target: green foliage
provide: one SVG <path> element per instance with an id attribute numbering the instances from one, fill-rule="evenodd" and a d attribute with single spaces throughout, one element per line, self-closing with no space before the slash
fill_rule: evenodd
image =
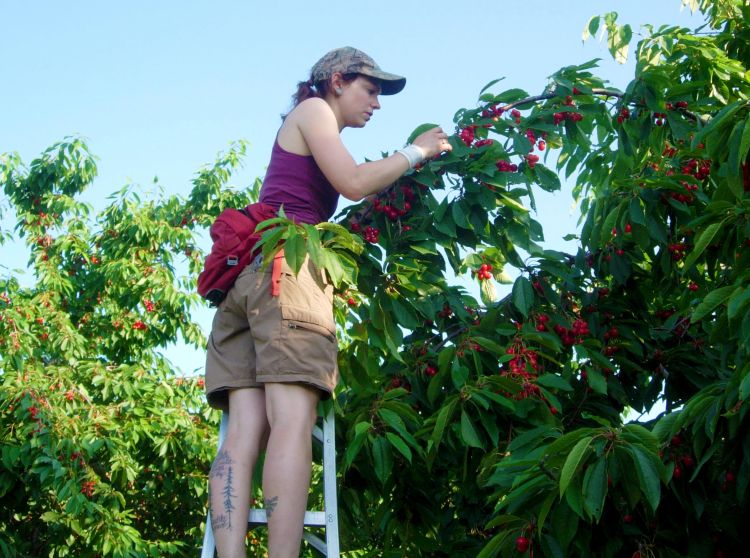
<path id="1" fill-rule="evenodd" d="M 356 232 L 368 226 L 379 231 L 378 243 L 368 242 L 359 271 L 359 289 L 348 312 L 341 362 L 346 382 L 339 400 L 346 427 L 342 505 L 347 514 L 344 528 L 351 545 L 380 555 L 513 556 L 515 538 L 525 536 L 537 553 L 547 556 L 697 555 L 741 552 L 742 526 L 748 519 L 747 392 L 750 288 L 748 284 L 748 97 L 746 58 L 737 57 L 736 35 L 745 36 L 749 14 L 735 2 L 737 18 L 709 36 L 675 28 L 648 29 L 636 48 L 636 75 L 623 91 L 609 88 L 590 72 L 596 62 L 563 68 L 552 76 L 545 94 L 534 97 L 515 89 L 492 94 L 496 81 L 481 90 L 479 107 L 457 111 L 453 151 L 404 178 L 387 191 L 341 216 L 360 215 Z M 534 188 L 559 189 L 558 173 L 576 177 L 575 193 L 582 205 L 581 249 L 574 255 L 543 250 L 542 230 L 532 217 Z M 594 35 L 602 24 L 614 57 L 625 57 L 633 34 L 611 14 L 592 20 L 587 31 Z M 507 297 L 490 301 L 485 288 L 488 265 L 494 280 L 505 276 L 506 265 L 521 272 Z M 622 423 L 625 410 L 646 411 L 661 399 L 668 410 L 658 423 Z M 482 302 L 444 281 L 447 270 L 460 275 L 470 273 L 479 281 Z M 377 410 L 384 402 L 401 404 L 387 424 Z"/>
<path id="2" fill-rule="evenodd" d="M 0 281 L 0 412 L 2 423 L 0 485 L 0 547 L 4 556 L 159 556 L 195 554 L 205 516 L 206 474 L 215 449 L 209 441 L 215 436 L 217 417 L 205 408 L 202 377 L 177 377 L 160 350 L 181 339 L 199 347 L 206 342 L 198 326 L 188 318 L 196 304 L 195 277 L 203 260 L 194 236 L 197 223 L 210 223 L 223 205 L 245 205 L 248 194 L 226 190 L 225 183 L 245 148 L 239 144 L 196 176 L 190 199 L 169 198 L 146 202 L 129 188 L 112 195 L 110 205 L 92 221 L 89 208 L 74 199 L 96 176 L 96 165 L 83 142 L 74 138 L 52 146 L 26 169 L 16 157 L 5 155 L 0 163 L 0 179 L 17 217 L 16 235 L 25 238 L 36 283 L 33 288 L 22 288 L 13 276 Z M 164 514 L 165 509 L 180 509 L 180 513 Z"/>

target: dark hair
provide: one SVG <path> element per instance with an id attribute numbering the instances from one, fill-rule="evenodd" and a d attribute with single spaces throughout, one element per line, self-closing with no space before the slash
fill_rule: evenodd
<path id="1" fill-rule="evenodd" d="M 330 92 L 331 86 L 330 79 L 322 80 L 314 83 L 310 78 L 306 81 L 302 81 L 298 83 L 296 92 L 292 95 L 292 106 L 289 112 L 294 108 L 307 99 L 316 97 L 323 98 Z M 342 79 L 346 84 L 353 81 L 360 75 L 355 73 L 342 74 Z M 290 113 L 288 113 L 282 115 L 282 121 Z"/>

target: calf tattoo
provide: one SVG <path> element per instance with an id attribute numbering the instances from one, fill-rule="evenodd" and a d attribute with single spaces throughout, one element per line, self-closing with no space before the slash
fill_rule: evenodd
<path id="1" fill-rule="evenodd" d="M 270 519 L 278 503 L 278 496 L 275 496 L 264 500 L 266 511 L 267 518 Z"/>
<path id="2" fill-rule="evenodd" d="M 209 478 L 214 482 L 218 483 L 219 481 L 214 479 L 224 479 L 224 485 L 221 489 L 223 510 L 219 511 L 214 509 L 212 500 L 209 498 L 211 505 L 211 518 L 213 529 L 226 529 L 231 530 L 232 526 L 232 512 L 235 508 L 233 504 L 233 498 L 236 496 L 233 484 L 234 478 L 233 466 L 234 462 L 228 452 L 224 450 L 220 450 L 215 459 L 210 471 Z"/>

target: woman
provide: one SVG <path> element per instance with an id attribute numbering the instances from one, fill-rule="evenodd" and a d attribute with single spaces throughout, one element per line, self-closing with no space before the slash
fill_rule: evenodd
<path id="1" fill-rule="evenodd" d="M 210 405 L 229 410 L 229 423 L 225 440 L 212 466 L 209 480 L 211 516 L 218 553 L 221 558 L 245 556 L 245 539 L 253 468 L 261 450 L 266 450 L 263 478 L 264 501 L 268 519 L 269 557 L 298 557 L 311 474 L 311 438 L 319 397 L 330 397 L 338 378 L 335 331 L 332 313 L 332 289 L 308 260 L 296 278 L 281 257 L 280 285 L 274 293 L 274 271 L 260 267 L 260 258 L 245 268 L 217 311 L 207 349 L 206 386 Z M 341 142 L 340 133 L 346 127 L 363 128 L 380 106 L 378 96 L 398 93 L 405 86 L 405 78 L 382 71 L 368 55 L 349 46 L 330 51 L 313 66 L 309 81 L 299 83 L 293 106 L 279 129 L 259 201 L 277 209 L 283 205 L 285 214 L 299 222 L 315 224 L 329 219 L 335 211 L 339 195 L 356 202 L 383 189 L 425 159 L 451 149 L 445 133 L 437 127 L 418 136 L 412 145 L 382 160 L 357 164 Z"/>

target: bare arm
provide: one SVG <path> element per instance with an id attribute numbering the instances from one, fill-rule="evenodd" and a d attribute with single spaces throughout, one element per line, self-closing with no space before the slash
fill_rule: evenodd
<path id="1" fill-rule="evenodd" d="M 320 169 L 338 192 L 349 200 L 358 201 L 367 196 L 380 191 L 391 184 L 407 171 L 409 166 L 405 157 L 397 153 L 381 160 L 357 164 L 340 139 L 338 125 L 332 110 L 323 100 L 311 99 L 297 107 L 294 122 Z M 445 140 L 446 136 L 440 128 L 434 128 L 417 137 L 413 144 L 420 147 L 427 158 L 433 157 L 444 150 L 449 150 L 450 146 Z"/>

